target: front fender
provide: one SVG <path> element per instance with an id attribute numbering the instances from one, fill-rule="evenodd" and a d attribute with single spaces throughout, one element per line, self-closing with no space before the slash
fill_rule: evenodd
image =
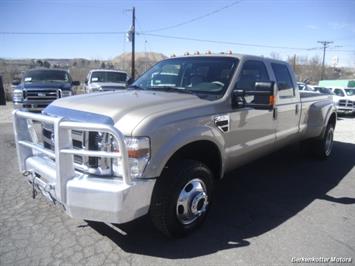
<path id="1" fill-rule="evenodd" d="M 206 126 L 200 126 L 198 127 L 191 128 L 180 131 L 178 129 L 175 134 L 170 136 L 168 140 L 161 144 L 157 150 L 153 150 L 155 146 L 153 142 L 160 141 L 152 139 L 153 144 L 152 147 L 152 156 L 150 161 L 148 164 L 144 174 L 145 177 L 159 177 L 170 158 L 180 149 L 186 145 L 198 141 L 209 141 L 213 143 L 217 146 L 220 153 L 222 165 L 221 170 L 221 177 L 224 172 L 224 164 L 225 158 L 224 149 L 225 143 L 222 134 L 218 129 Z M 160 139 L 161 136 L 156 136 Z M 174 131 L 170 131 L 170 133 Z"/>

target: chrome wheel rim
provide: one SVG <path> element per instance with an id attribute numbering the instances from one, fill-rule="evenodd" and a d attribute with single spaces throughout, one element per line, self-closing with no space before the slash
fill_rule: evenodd
<path id="1" fill-rule="evenodd" d="M 202 215 L 207 211 L 208 203 L 208 199 L 206 185 L 201 179 L 197 178 L 189 181 L 183 188 L 180 192 L 177 200 L 176 209 L 176 213 L 178 221 L 183 224 L 186 225 L 193 223 L 196 219 Z"/>
<path id="2" fill-rule="evenodd" d="M 329 156 L 331 153 L 333 145 L 333 130 L 334 129 L 330 128 L 326 137 L 325 144 L 325 150 L 326 156 Z"/>

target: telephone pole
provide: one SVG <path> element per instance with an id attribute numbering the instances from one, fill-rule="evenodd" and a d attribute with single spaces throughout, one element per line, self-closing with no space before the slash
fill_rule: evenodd
<path id="1" fill-rule="evenodd" d="M 135 78 L 135 19 L 136 21 L 135 14 L 135 7 L 133 7 L 132 12 L 132 25 L 131 30 L 132 46 L 132 50 L 131 67 L 131 77 L 134 82 Z"/>
<path id="2" fill-rule="evenodd" d="M 323 58 L 322 63 L 321 76 L 321 80 L 323 80 L 324 76 L 325 59 L 325 57 L 326 49 L 330 46 L 328 45 L 333 43 L 333 41 L 319 41 L 317 42 L 323 45 Z"/>

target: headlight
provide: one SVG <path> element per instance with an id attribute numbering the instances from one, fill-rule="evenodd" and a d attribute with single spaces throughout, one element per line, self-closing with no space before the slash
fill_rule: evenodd
<path id="1" fill-rule="evenodd" d="M 136 178 L 142 177 L 143 172 L 150 158 L 150 141 L 148 137 L 125 137 L 124 141 L 125 143 L 128 155 L 128 161 L 131 177 Z M 104 176 L 123 176 L 122 165 L 122 160 L 119 158 L 91 157 L 87 157 L 81 161 L 85 162 L 86 168 L 85 172 L 92 174 Z M 119 152 L 119 145 L 110 134 L 101 132 L 87 132 L 86 136 L 88 139 L 87 144 L 87 149 L 110 152 Z"/>
<path id="2" fill-rule="evenodd" d="M 67 97 L 72 95 L 72 91 L 68 90 L 62 90 L 61 93 L 62 98 L 63 97 Z"/>
<path id="3" fill-rule="evenodd" d="M 150 158 L 150 141 L 148 137 L 126 137 L 124 141 L 126 145 L 128 156 L 129 166 L 132 179 L 133 178 L 137 178 L 142 177 L 143 172 Z M 112 168 L 114 175 L 119 176 L 123 176 L 122 169 L 122 161 L 120 160 L 114 159 L 112 163 Z M 113 140 L 112 145 L 113 151 L 118 151 L 118 144 Z"/>
<path id="4" fill-rule="evenodd" d="M 23 100 L 23 91 L 18 89 L 15 89 L 13 92 L 13 101 L 16 102 L 22 102 Z"/>

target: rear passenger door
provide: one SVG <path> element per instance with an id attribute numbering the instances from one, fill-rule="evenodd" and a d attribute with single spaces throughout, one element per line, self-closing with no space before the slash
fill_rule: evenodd
<path id="1" fill-rule="evenodd" d="M 276 139 L 280 144 L 291 141 L 298 136 L 299 129 L 300 111 L 300 107 L 299 95 L 298 90 L 295 89 L 296 84 L 293 79 L 287 64 L 279 63 L 271 63 L 271 67 L 275 77 L 278 92 L 276 104 L 274 112 L 274 116 L 276 120 Z"/>

